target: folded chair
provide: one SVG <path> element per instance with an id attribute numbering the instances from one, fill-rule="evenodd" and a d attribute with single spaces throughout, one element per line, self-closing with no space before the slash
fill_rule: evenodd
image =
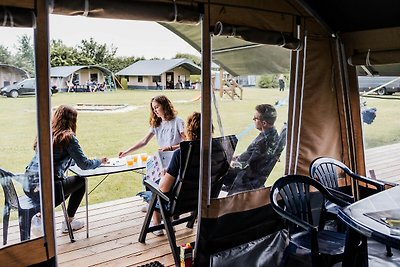
<path id="1" fill-rule="evenodd" d="M 331 193 L 344 200 L 351 203 L 358 200 L 378 192 L 385 190 L 385 183 L 381 181 L 376 180 L 356 174 L 343 163 L 335 159 L 327 157 L 318 157 L 311 162 L 310 167 L 310 175 L 312 178 L 317 180 L 330 190 Z M 335 220 L 337 215 L 337 206 L 327 201 L 326 206 L 329 215 L 328 218 Z M 391 248 L 387 245 L 387 256 L 392 256 Z M 358 186 L 352 187 L 352 184 L 357 185 L 361 182 L 364 186 Z M 345 175 L 340 177 L 341 173 Z"/>
<path id="2" fill-rule="evenodd" d="M 180 144 L 181 155 L 179 176 L 170 194 L 165 194 L 159 190 L 158 185 L 149 180 L 145 180 L 145 185 L 153 192 L 139 238 L 139 242 L 145 243 L 147 233 L 157 230 L 165 229 L 167 234 L 170 246 L 172 251 L 176 266 L 179 266 L 179 248 L 177 245 L 173 226 L 186 222 L 188 228 L 192 228 L 197 216 L 199 185 L 200 151 L 200 141 L 185 141 Z M 211 175 L 212 183 L 215 183 L 220 177 L 224 175 L 229 167 L 228 159 L 232 156 L 237 140 L 235 136 L 226 136 L 212 139 L 212 148 Z M 159 202 L 160 212 L 162 217 L 163 223 L 156 226 L 149 226 L 157 202 Z M 232 149 L 226 149 L 227 142 Z"/>
<path id="3" fill-rule="evenodd" d="M 293 261 L 307 263 L 311 259 L 312 266 L 318 267 L 325 266 L 330 266 L 342 260 L 344 254 L 345 238 L 345 233 L 325 230 L 320 220 L 325 210 L 325 198 L 342 207 L 349 205 L 349 203 L 331 194 L 321 183 L 308 177 L 299 175 L 288 175 L 277 180 L 274 184 L 271 190 L 270 198 L 273 209 L 286 220 L 291 223 L 289 228 L 290 242 L 284 253 L 285 262 L 282 266 L 294 266 Z M 303 250 L 306 253 L 298 253 Z M 303 256 L 309 254 L 308 258 Z"/>
<path id="4" fill-rule="evenodd" d="M 4 192 L 5 201 L 4 205 L 3 218 L 3 245 L 7 244 L 8 229 L 9 223 L 9 218 L 11 210 L 17 210 L 18 212 L 20 233 L 20 240 L 22 241 L 30 239 L 31 221 L 32 217 L 37 213 L 40 212 L 40 203 L 35 202 L 30 198 L 25 195 L 18 197 L 12 179 L 15 175 L 5 170 L 0 168 L 0 182 Z"/>

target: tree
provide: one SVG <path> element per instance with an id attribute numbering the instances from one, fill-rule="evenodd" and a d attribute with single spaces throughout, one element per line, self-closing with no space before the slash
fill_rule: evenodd
<path id="1" fill-rule="evenodd" d="M 0 45 L 0 63 L 7 64 L 13 64 L 13 60 L 11 52 L 9 51 L 7 47 L 5 47 L 2 45 Z"/>
<path id="2" fill-rule="evenodd" d="M 81 61 L 79 57 L 79 53 L 78 52 L 75 48 L 66 46 L 62 40 L 51 40 L 50 47 L 50 63 L 51 67 L 60 66 L 66 66 L 79 65 Z"/>
<path id="3" fill-rule="evenodd" d="M 27 71 L 32 74 L 34 74 L 35 73 L 34 68 L 34 52 L 32 38 L 26 34 L 21 35 L 23 36 L 18 37 L 17 54 L 16 52 L 15 60 L 14 64 L 19 67 L 26 70 Z"/>
<path id="4" fill-rule="evenodd" d="M 80 45 L 78 47 L 78 51 L 81 57 L 81 60 L 86 61 L 85 65 L 100 65 L 106 67 L 108 63 L 114 58 L 118 48 L 111 46 L 110 48 L 105 44 L 100 44 L 92 38 L 88 40 L 82 40 Z"/>
<path id="5" fill-rule="evenodd" d="M 271 74 L 267 74 L 269 75 L 261 75 L 258 79 L 257 83 L 259 88 L 274 88 L 278 87 L 278 82 L 277 75 Z"/>
<path id="6" fill-rule="evenodd" d="M 179 58 L 185 58 L 190 60 L 194 62 L 196 65 L 201 66 L 201 61 L 200 57 L 199 57 L 195 55 L 184 53 L 177 53 L 174 58 L 178 59 Z"/>

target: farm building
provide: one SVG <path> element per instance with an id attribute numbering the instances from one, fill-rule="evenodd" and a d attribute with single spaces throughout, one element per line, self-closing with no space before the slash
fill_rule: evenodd
<path id="1" fill-rule="evenodd" d="M 191 61 L 187 59 L 173 59 L 169 60 L 145 60 L 139 61 L 116 73 L 121 79 L 126 79 L 128 88 L 143 89 L 171 89 L 190 88 L 190 75 L 200 75 L 201 71 L 200 67 L 196 65 Z"/>

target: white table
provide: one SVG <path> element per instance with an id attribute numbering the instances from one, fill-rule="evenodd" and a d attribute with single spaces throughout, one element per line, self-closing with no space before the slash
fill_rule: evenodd
<path id="1" fill-rule="evenodd" d="M 76 165 L 71 166 L 69 169 L 71 171 L 75 174 L 85 179 L 85 189 L 86 211 L 86 225 L 87 239 L 89 236 L 89 232 L 88 209 L 88 195 L 94 190 L 111 174 L 113 174 L 125 172 L 132 171 L 144 174 L 144 173 L 139 171 L 146 168 L 146 162 L 139 162 L 134 165 L 130 166 L 126 165 L 128 164 L 114 166 L 106 165 L 102 165 L 95 169 L 83 170 Z M 89 193 L 88 190 L 87 177 L 100 176 L 105 174 L 105 176 Z"/>

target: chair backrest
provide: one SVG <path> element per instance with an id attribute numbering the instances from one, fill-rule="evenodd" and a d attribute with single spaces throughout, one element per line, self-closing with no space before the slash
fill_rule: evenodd
<path id="1" fill-rule="evenodd" d="M 310 167 L 309 173 L 312 178 L 318 180 L 322 184 L 327 187 L 335 189 L 339 187 L 339 182 L 338 169 L 351 176 L 353 173 L 346 165 L 339 161 L 335 159 L 327 157 L 320 157 L 315 159 L 311 162 Z M 346 186 L 349 185 L 347 179 L 343 179 Z"/>
<path id="2" fill-rule="evenodd" d="M 18 209 L 19 205 L 18 198 L 15 188 L 12 181 L 12 176 L 13 178 L 14 174 L 5 170 L 1 168 L 0 169 L 0 182 L 4 192 L 5 200 L 5 204 L 14 209 Z"/>
<path id="3" fill-rule="evenodd" d="M 197 209 L 198 200 L 199 184 L 200 156 L 200 141 L 185 141 L 180 144 L 181 155 L 180 172 L 177 183 L 174 186 L 172 191 L 171 214 L 180 214 L 192 211 Z M 221 177 L 226 173 L 229 167 L 229 163 L 228 159 L 231 158 L 237 142 L 236 136 L 225 136 L 227 137 L 212 138 L 211 167 L 211 184 L 215 183 Z M 233 149 L 227 149 L 226 145 L 233 146 Z"/>
<path id="4" fill-rule="evenodd" d="M 287 128 L 286 124 L 285 124 L 280 133 L 278 137 L 277 144 L 273 153 L 273 157 L 268 161 L 263 172 L 267 178 L 269 176 L 280 157 L 282 152 L 284 149 L 286 144 L 286 140 Z"/>
<path id="5" fill-rule="evenodd" d="M 325 210 L 325 198 L 341 206 L 347 206 L 349 203 L 335 197 L 319 182 L 306 176 L 296 175 L 288 175 L 277 180 L 273 185 L 270 196 L 272 206 L 276 212 L 286 219 L 304 228 L 308 228 L 311 230 L 312 226 L 316 226 L 320 223 L 319 218 L 314 217 L 315 214 L 320 215 L 320 211 Z M 322 194 L 315 194 L 319 191 Z M 310 191 L 310 187 L 315 188 Z"/>

